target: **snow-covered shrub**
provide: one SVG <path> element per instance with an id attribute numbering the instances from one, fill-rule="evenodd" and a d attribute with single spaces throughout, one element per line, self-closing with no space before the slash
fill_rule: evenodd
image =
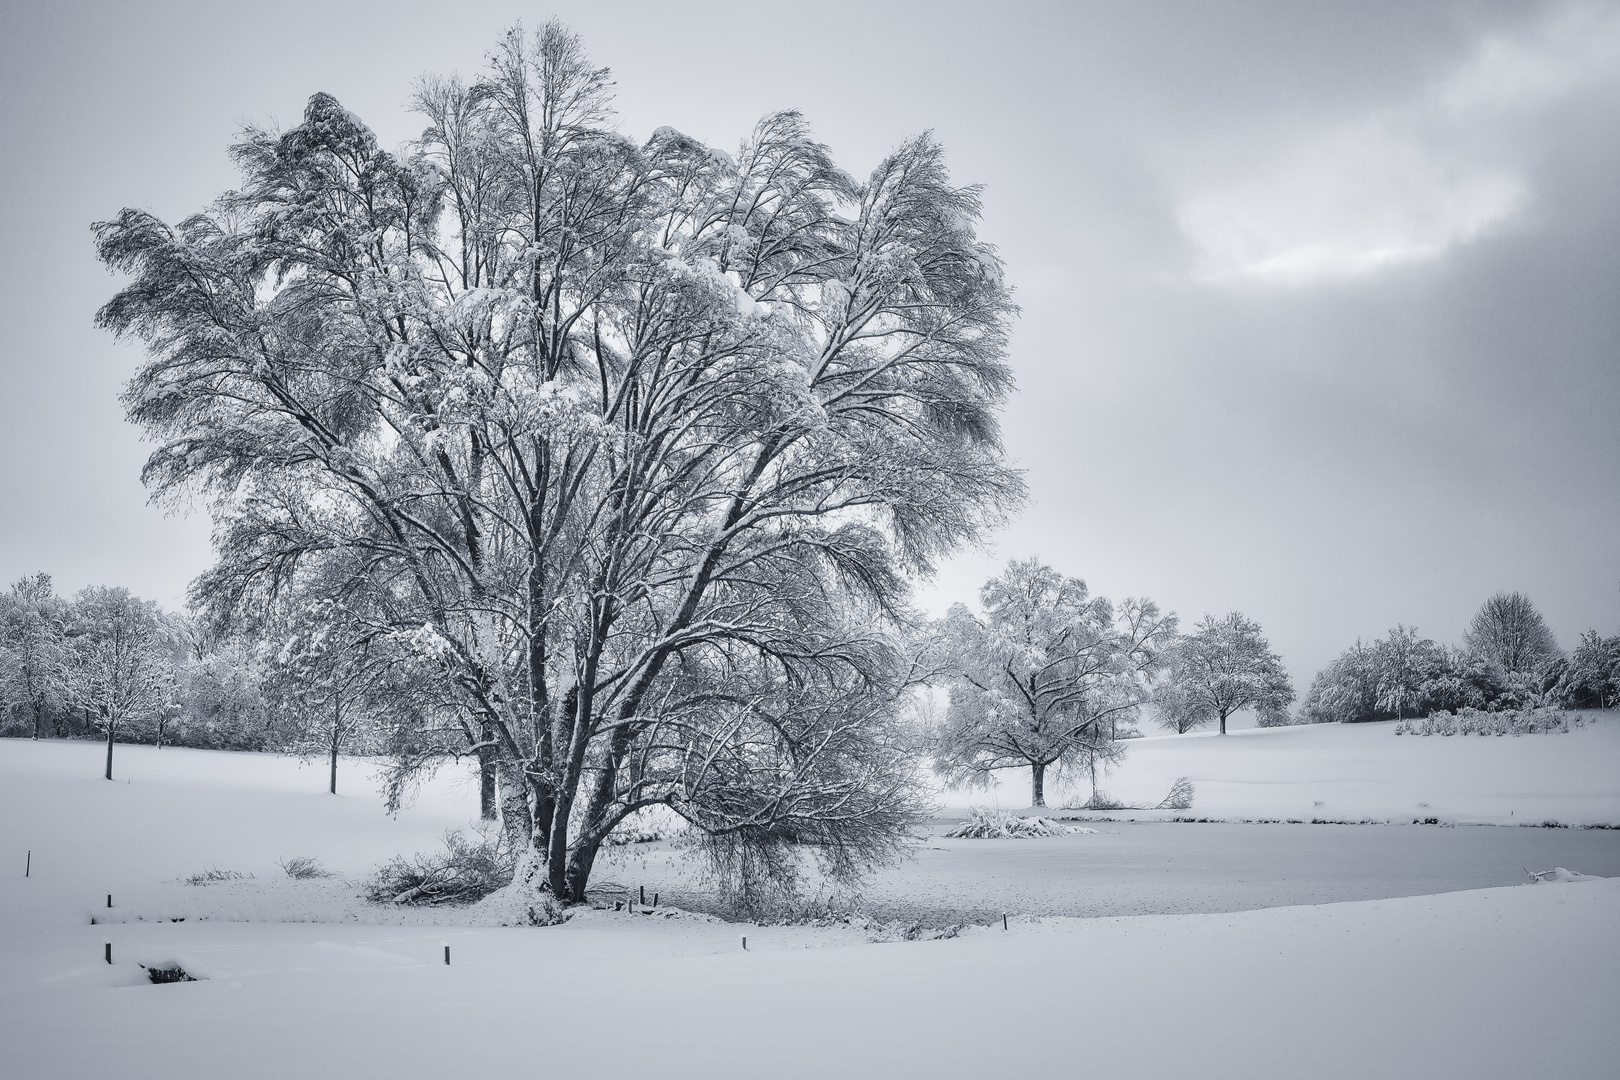
<path id="1" fill-rule="evenodd" d="M 971 809 L 969 818 L 943 836 L 950 838 L 1031 838 L 1067 835 L 1072 829 L 1056 821 L 1039 817 L 1020 817 L 998 809 L 977 807 Z"/>
<path id="2" fill-rule="evenodd" d="M 183 880 L 187 885 L 200 886 L 222 882 L 245 879 L 251 876 L 234 870 L 214 868 L 192 874 Z"/>
<path id="3" fill-rule="evenodd" d="M 1533 883 L 1571 883 L 1598 880 L 1603 880 L 1598 877 L 1571 871 L 1563 867 L 1555 867 L 1551 870 L 1536 872 L 1527 871 Z"/>
<path id="4" fill-rule="evenodd" d="M 321 866 L 316 858 L 304 856 L 280 860 L 279 864 L 289 878 L 296 880 L 308 880 L 332 877 L 332 872 Z"/>
<path id="5" fill-rule="evenodd" d="M 1551 708 L 1487 712 L 1465 707 L 1456 713 L 1438 712 L 1424 718 L 1399 721 L 1395 730 L 1396 735 L 1511 735 L 1567 733 L 1574 727 L 1584 726 L 1587 721 L 1583 716 Z"/>
<path id="6" fill-rule="evenodd" d="M 365 898 L 376 903 L 433 905 L 473 903 L 510 884 L 515 863 L 498 830 L 490 829 L 473 836 L 454 830 L 446 831 L 443 851 L 416 854 L 409 858 L 398 856 L 380 868 L 365 887 Z"/>

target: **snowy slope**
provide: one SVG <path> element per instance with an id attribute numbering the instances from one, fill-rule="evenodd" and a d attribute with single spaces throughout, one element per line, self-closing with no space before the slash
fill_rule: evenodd
<path id="1" fill-rule="evenodd" d="M 120 747 L 120 784 L 100 781 L 96 746 L 4 741 L 0 758 L 0 1076 L 161 1078 L 616 1073 L 680 1077 L 960 1077 L 1050 1075 L 1261 1077 L 1611 1075 L 1620 1037 L 1610 1015 L 1620 980 L 1620 879 L 1233 913 L 1031 920 L 968 928 L 954 940 L 868 944 L 860 928 L 751 927 L 703 918 L 586 911 L 561 928 L 434 927 L 435 912 L 414 913 L 398 926 L 268 921 L 357 914 L 345 881 L 288 882 L 275 860 L 309 853 L 353 877 L 395 852 L 425 847 L 476 810 L 466 773 L 442 776 L 397 820 L 384 816 L 358 765 L 339 781 L 355 795 L 326 796 L 320 769 L 273 756 Z M 1193 840 L 1237 829 L 1262 843 L 1288 826 L 1133 825 Z M 213 865 L 259 875 L 225 887 L 180 885 L 176 879 Z M 203 981 L 154 987 L 136 964 L 180 963 Z M 1039 874 L 1039 857 L 996 861 L 1002 877 Z M 1133 837 L 1127 832 L 1068 838 L 1117 844 L 1124 859 Z M 1368 834 L 1426 836 L 1469 830 L 1368 829 Z M 33 875 L 22 877 L 23 849 L 34 848 Z M 221 904 L 245 920 L 218 922 Z"/>
<path id="2" fill-rule="evenodd" d="M 210 978 L 180 986 L 110 985 L 138 973 L 124 960 L 110 968 L 100 962 L 102 928 L 76 927 L 24 939 L 7 927 L 0 944 L 26 961 L 0 974 L 0 1037 L 8 1076 L 160 1078 L 328 1076 L 621 1075 L 742 1078 L 1065 1076 L 1247 1078 L 1484 1078 L 1531 1076 L 1610 1077 L 1620 1046 L 1611 1006 L 1620 987 L 1620 881 L 1608 880 L 1219 915 L 1057 921 L 970 930 L 961 939 L 806 949 L 741 947 L 736 927 L 706 923 L 631 924 L 603 913 L 552 929 L 447 930 L 194 923 L 112 927 L 116 956 L 181 961 Z M 442 965 L 440 940 L 451 943 L 453 965 Z"/>
<path id="3" fill-rule="evenodd" d="M 1098 782 L 1100 787 L 1121 802 L 1153 806 L 1179 776 L 1190 776 L 1196 788 L 1193 817 L 1409 821 L 1429 817 L 1460 823 L 1523 824 L 1551 820 L 1566 824 L 1620 824 L 1620 715 L 1592 713 L 1595 721 L 1565 734 L 1490 737 L 1394 735 L 1395 722 L 1240 730 L 1224 736 L 1206 732 L 1148 737 L 1130 741 L 1124 763 Z M 1027 772 L 1008 771 L 994 793 L 948 791 L 945 801 L 956 807 L 995 800 L 1005 808 L 1028 804 Z M 1086 800 L 1090 787 L 1082 782 L 1047 796 L 1050 805 Z"/>

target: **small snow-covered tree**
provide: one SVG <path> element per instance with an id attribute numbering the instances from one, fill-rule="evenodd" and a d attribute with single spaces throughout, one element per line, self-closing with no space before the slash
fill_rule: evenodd
<path id="1" fill-rule="evenodd" d="M 119 730 L 129 724 L 154 718 L 159 711 L 172 705 L 175 643 L 156 604 L 136 598 L 125 588 L 89 587 L 77 594 L 72 607 L 71 658 L 67 670 L 68 697 L 107 738 L 105 779 L 112 780 L 113 748 Z"/>
<path id="2" fill-rule="evenodd" d="M 1210 704 L 1204 697 L 1193 692 L 1185 685 L 1167 680 L 1157 687 L 1152 694 L 1152 706 L 1156 720 L 1161 726 L 1178 734 L 1186 734 L 1215 721 L 1217 717 Z"/>
<path id="3" fill-rule="evenodd" d="M 357 619 L 336 600 L 322 597 L 304 600 L 274 632 L 280 642 L 269 668 L 269 685 L 286 717 L 288 746 L 296 752 L 328 760 L 329 793 L 336 795 L 338 758 L 361 742 L 375 750 L 394 750 L 397 756 L 413 758 L 401 739 L 421 750 L 429 713 L 441 716 L 440 728 L 452 726 L 477 753 L 477 740 L 468 723 L 446 724 L 441 719 L 456 709 L 453 697 L 441 702 L 433 699 L 438 666 L 425 663 L 409 645 L 402 647 L 396 636 Z M 441 752 L 428 755 L 431 760 L 443 757 L 457 742 L 441 738 L 430 743 Z M 483 815 L 493 820 L 491 792 L 484 790 Z M 390 780 L 390 807 L 397 807 L 401 794 Z M 415 778 L 394 769 L 391 774 L 407 785 Z"/>
<path id="4" fill-rule="evenodd" d="M 983 785 L 999 770 L 1028 766 L 1032 775 L 1031 805 L 1044 807 L 1047 770 L 1092 769 L 1121 757 L 1121 729 L 1146 699 L 1163 650 L 1175 634 L 1175 619 L 1146 599 L 1127 599 L 1116 609 L 1106 598 L 1090 596 L 1085 584 L 1033 559 L 1014 562 L 980 589 L 981 617 L 962 605 L 953 606 L 937 630 L 938 661 L 950 698 L 944 716 L 931 734 L 936 770 L 952 784 Z"/>
<path id="5" fill-rule="evenodd" d="M 1620 704 L 1620 635 L 1604 638 L 1593 629 L 1583 634 L 1579 644 L 1572 652 L 1567 663 L 1560 672 L 1556 686 L 1556 695 L 1566 708 L 1614 708 Z"/>
<path id="6" fill-rule="evenodd" d="M 1226 722 L 1231 714 L 1249 708 L 1267 716 L 1285 712 L 1295 696 L 1293 686 L 1279 656 L 1272 652 L 1257 623 L 1236 611 L 1218 619 L 1206 615 L 1193 632 L 1179 640 L 1170 658 L 1170 684 L 1217 718 L 1221 735 L 1226 733 Z"/>
<path id="7" fill-rule="evenodd" d="M 266 667 L 256 643 L 238 638 L 200 640 L 180 673 L 181 694 L 180 739 L 189 745 L 226 749 L 285 748 L 285 733 L 276 729 L 276 719 L 265 693 Z"/>
<path id="8" fill-rule="evenodd" d="M 1312 681 L 1300 710 L 1300 718 L 1305 724 L 1367 722 L 1376 718 L 1377 686 L 1376 642 L 1370 647 L 1359 640 L 1319 671 Z"/>
<path id="9" fill-rule="evenodd" d="M 0 708 L 20 708 L 29 720 L 33 739 L 42 738 L 45 717 L 60 707 L 65 689 L 67 655 L 64 630 L 65 604 L 53 594 L 50 576 L 40 572 L 13 583 L 8 593 L 0 596 Z"/>
<path id="10" fill-rule="evenodd" d="M 1421 712 L 1438 676 L 1443 672 L 1446 664 L 1446 655 L 1443 649 L 1431 640 L 1419 638 L 1416 629 L 1397 624 L 1385 639 L 1375 644 L 1373 661 L 1376 675 L 1376 709 L 1385 714 L 1393 714 L 1398 720 Z"/>
<path id="11" fill-rule="evenodd" d="M 1542 617 L 1528 597 L 1518 592 L 1500 592 L 1488 599 L 1472 619 L 1465 634 L 1465 646 L 1473 653 L 1495 664 L 1509 675 L 1539 676 L 1560 654 L 1555 638 Z"/>

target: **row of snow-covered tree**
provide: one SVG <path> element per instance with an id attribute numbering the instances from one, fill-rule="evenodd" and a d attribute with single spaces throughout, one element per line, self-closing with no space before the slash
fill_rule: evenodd
<path id="1" fill-rule="evenodd" d="M 38 738 L 106 738 L 109 746 L 108 776 L 112 769 L 111 748 L 117 741 L 236 750 L 276 749 L 331 757 L 335 784 L 335 756 L 343 750 L 384 748 L 387 735 L 378 718 L 395 714 L 417 696 L 397 665 L 370 663 L 362 644 L 334 642 L 319 625 L 293 628 L 278 641 L 213 635 L 192 616 L 170 612 L 119 587 L 89 587 L 68 598 L 55 594 L 49 575 L 40 572 L 13 583 L 0 597 L 0 734 Z"/>
<path id="2" fill-rule="evenodd" d="M 1299 712 L 1302 723 L 1357 722 L 1427 716 L 1438 711 L 1520 709 L 1553 706 L 1568 708 L 1611 708 L 1620 703 L 1620 635 L 1604 639 L 1596 630 L 1586 632 L 1574 650 L 1566 655 L 1528 596 L 1516 592 L 1495 594 L 1475 613 L 1460 645 L 1448 646 L 1419 636 L 1415 628 L 1398 625 L 1384 638 L 1354 644 L 1316 675 Z"/>
<path id="3" fill-rule="evenodd" d="M 1206 616 L 1190 633 L 1179 633 L 1177 617 L 1146 598 L 1129 598 L 1117 605 L 1089 593 L 1086 583 L 1033 560 L 1014 563 L 980 590 L 981 615 L 960 604 L 926 634 L 919 654 L 927 659 L 925 680 L 945 689 L 948 703 L 929 726 L 927 744 L 935 767 L 950 783 L 985 784 L 1000 769 L 1030 768 L 1032 805 L 1044 806 L 1047 775 L 1085 772 L 1095 792 L 1097 773 L 1123 758 L 1125 740 L 1139 736 L 1137 721 L 1150 704 L 1162 725 L 1181 733 L 1215 723 L 1223 735 L 1232 714 L 1253 709 L 1265 724 L 1286 723 L 1295 691 L 1280 658 L 1270 648 L 1257 623 L 1236 611 L 1219 618 Z"/>

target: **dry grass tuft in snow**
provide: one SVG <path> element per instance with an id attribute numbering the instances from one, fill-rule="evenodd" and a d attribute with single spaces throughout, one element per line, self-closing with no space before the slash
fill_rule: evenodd
<path id="1" fill-rule="evenodd" d="M 243 880 L 251 877 L 251 875 L 228 869 L 211 868 L 191 875 L 183 879 L 186 885 L 201 886 L 230 881 Z"/>
<path id="2" fill-rule="evenodd" d="M 312 857 L 301 856 L 279 861 L 279 864 L 288 877 L 299 881 L 326 878 L 334 876 L 332 872 L 321 866 L 318 860 Z"/>

